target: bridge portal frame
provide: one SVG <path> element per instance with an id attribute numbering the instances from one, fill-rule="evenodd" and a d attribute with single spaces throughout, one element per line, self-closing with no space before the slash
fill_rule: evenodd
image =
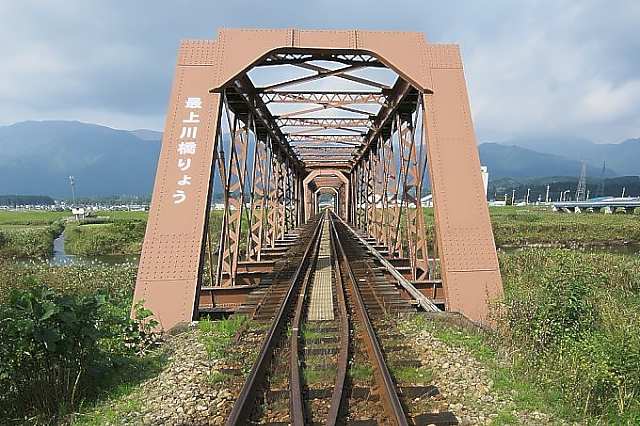
<path id="1" fill-rule="evenodd" d="M 214 245 L 207 230 L 216 167 L 224 184 L 224 219 L 215 284 L 233 286 L 240 248 L 239 225 L 245 209 L 246 153 L 241 142 L 249 137 L 247 129 L 254 128 L 259 140 L 264 177 L 254 188 L 250 199 L 251 234 L 247 249 L 250 256 L 259 260 L 262 244 L 273 245 L 275 240 L 306 220 L 302 181 L 309 170 L 328 167 L 349 171 L 349 221 L 372 233 L 397 250 L 397 233 L 403 208 L 414 206 L 414 214 L 407 219 L 415 246 L 411 264 L 416 271 L 419 261 L 428 260 L 427 243 L 419 201 L 422 178 L 416 166 L 415 129 L 399 109 L 401 101 L 412 94 L 418 98 L 423 110 L 423 124 L 417 139 L 425 143 L 434 202 L 436 241 L 448 310 L 461 312 L 474 321 L 488 321 L 490 301 L 501 296 L 502 285 L 480 170 L 480 166 L 460 53 L 457 45 L 427 43 L 421 33 L 400 32 L 237 29 L 223 29 L 216 40 L 185 40 L 180 47 L 143 249 L 133 298 L 152 310 L 165 330 L 195 318 L 205 258 L 205 247 Z M 295 60 L 295 55 L 339 54 L 353 62 L 370 61 L 363 54 L 370 55 L 402 77 L 385 96 L 387 100 L 355 156 L 347 161 L 302 163 L 282 134 L 245 72 L 260 61 L 278 62 L 283 51 Z M 221 146 L 223 109 L 232 102 L 244 102 L 252 112 L 229 125 L 236 148 L 226 160 Z M 403 170 L 392 170 L 393 156 L 384 150 L 385 130 L 391 126 L 399 135 Z M 225 88 L 237 88 L 238 99 L 225 98 Z M 391 179 L 397 182 L 396 188 L 385 187 Z M 376 210 L 377 202 L 387 207 Z"/>

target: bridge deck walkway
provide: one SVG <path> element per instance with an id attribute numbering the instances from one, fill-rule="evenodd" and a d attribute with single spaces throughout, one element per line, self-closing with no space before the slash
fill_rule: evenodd
<path id="1" fill-rule="evenodd" d="M 311 297 L 308 317 L 310 321 L 329 321 L 334 320 L 332 273 L 331 252 L 330 248 L 329 227 L 328 220 L 323 225 L 322 235 L 320 245 L 314 277 L 311 290 Z"/>

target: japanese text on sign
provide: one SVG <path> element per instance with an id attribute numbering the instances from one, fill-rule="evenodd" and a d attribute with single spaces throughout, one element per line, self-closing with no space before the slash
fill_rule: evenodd
<path id="1" fill-rule="evenodd" d="M 202 109 L 202 99 L 199 97 L 188 97 L 185 101 L 185 107 L 188 111 L 188 116 L 182 120 L 182 126 L 179 135 L 179 139 L 177 143 L 177 150 L 178 154 L 177 167 L 180 172 L 180 177 L 176 183 L 177 187 L 173 195 L 173 200 L 174 204 L 181 204 L 187 199 L 188 193 L 188 187 L 192 182 L 192 176 L 188 174 L 192 161 L 192 157 L 196 155 L 197 145 L 196 139 L 200 122 L 199 115 L 196 110 Z"/>

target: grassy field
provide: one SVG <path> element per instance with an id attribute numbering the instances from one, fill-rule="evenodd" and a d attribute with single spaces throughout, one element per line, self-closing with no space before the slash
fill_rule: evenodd
<path id="1" fill-rule="evenodd" d="M 4 211 L 0 210 L 0 225 L 45 225 L 50 224 L 59 220 L 72 217 L 70 211 L 34 211 L 30 210 L 20 211 Z M 96 213 L 97 217 L 106 219 L 109 221 L 146 221 L 148 214 L 147 212 L 135 211 L 131 212 L 127 211 L 101 211 Z"/>
<path id="2" fill-rule="evenodd" d="M 490 212 L 496 245 L 500 247 L 544 246 L 565 247 L 617 245 L 628 243 L 640 244 L 640 214 L 618 214 L 612 215 L 584 213 L 580 214 L 570 214 L 553 212 L 548 208 L 532 207 L 491 207 Z M 425 220 L 431 235 L 433 232 L 433 209 L 424 209 Z"/>
<path id="3" fill-rule="evenodd" d="M 37 225 L 27 225 L 23 224 L 15 225 L 0 225 L 0 259 L 18 259 L 33 258 L 46 259 L 52 254 L 54 238 L 62 231 L 63 227 L 62 222 L 55 222 L 48 225 L 39 224 Z"/>
<path id="4" fill-rule="evenodd" d="M 552 212 L 547 209 L 520 207 L 500 207 L 491 209 L 491 215 L 497 245 L 504 246 L 549 245 L 562 246 L 616 245 L 629 242 L 634 243 L 640 243 L 640 214 L 622 214 L 608 215 L 595 213 L 569 214 Z"/>
<path id="5" fill-rule="evenodd" d="M 548 208 L 530 207 L 491 207 L 490 211 L 496 244 L 503 248 L 533 246 L 565 247 L 618 246 L 626 244 L 640 244 L 640 214 L 569 214 L 553 213 Z M 66 249 L 69 254 L 90 256 L 111 255 L 140 255 L 148 212 L 107 211 L 80 222 L 69 221 L 66 231 Z M 0 216 L 0 258 L 48 257 L 51 252 L 52 235 L 60 231 L 56 224 L 69 215 L 62 212 L 11 212 L 1 211 Z M 213 241 L 217 242 L 220 229 L 222 212 L 214 211 L 211 220 Z M 424 213 L 430 239 L 434 239 L 433 210 L 424 208 Z"/>
<path id="6" fill-rule="evenodd" d="M 70 212 L 37 211 L 30 211 L 0 211 L 0 225 L 48 225 L 60 220 L 71 216 Z"/>
<path id="7" fill-rule="evenodd" d="M 552 398 L 560 401 L 559 406 L 578 417 L 600 419 L 608 424 L 640 424 L 640 257 L 602 253 L 587 253 L 571 250 L 533 249 L 500 258 L 506 294 L 498 319 L 500 325 L 497 342 L 505 352 L 514 354 L 513 361 L 522 375 L 542 389 Z"/>
<path id="8" fill-rule="evenodd" d="M 72 223 L 68 224 L 65 229 L 65 251 L 70 254 L 88 256 L 140 254 L 145 232 L 146 222 L 140 221 L 126 221 L 122 220 L 112 223 L 82 224 Z"/>
<path id="9" fill-rule="evenodd" d="M 64 218 L 69 216 L 69 213 L 61 212 L 17 211 L 0 211 L 0 259 L 47 258 L 52 254 L 54 237 L 62 231 L 61 223 Z"/>
<path id="10" fill-rule="evenodd" d="M 106 212 L 99 213 L 97 217 L 78 222 L 70 222 L 65 228 L 65 250 L 70 254 L 88 256 L 115 255 L 136 255 L 140 254 L 146 228 L 147 212 Z M 216 211 L 211 213 L 211 233 L 216 244 L 220 232 L 222 212 Z"/>
<path id="11" fill-rule="evenodd" d="M 433 322 L 419 324 L 451 344 L 466 346 L 493 370 L 495 387 L 516 394 L 519 408 L 545 410 L 565 419 L 597 424 L 640 424 L 640 259 L 636 256 L 543 247 L 499 254 L 506 299 L 496 308 L 497 332 L 490 334 Z M 122 346 L 127 339 L 128 317 L 136 271 L 135 265 L 97 265 L 59 268 L 41 264 L 26 265 L 0 260 L 0 316 L 18 310 L 11 295 L 15 290 L 25 292 L 43 285 L 55 293 L 23 296 L 35 301 L 45 297 L 43 306 L 71 303 L 84 309 L 96 296 L 109 302 L 96 308 L 93 319 L 109 329 L 97 341 L 101 373 L 87 379 L 82 396 L 62 410 L 32 406 L 22 398 L 16 406 L 25 407 L 40 420 L 71 411 L 81 403 L 89 404 L 121 393 L 161 367 L 161 360 L 156 356 L 133 357 Z M 574 247 L 640 242 L 640 215 L 560 214 L 536 208 L 491 208 L 492 223 L 498 246 L 527 247 L 532 245 Z M 96 218 L 66 224 L 67 250 L 73 253 L 89 255 L 140 253 L 147 216 L 145 212 L 103 212 Z M 61 214 L 0 212 L 0 257 L 42 257 L 49 252 L 53 236 L 62 229 Z M 0 352 L 0 375 L 16 375 L 13 345 Z M 17 404 L 19 388 L 4 384 L 9 391 L 0 400 L 5 408 Z M 221 212 L 214 212 L 211 222 L 214 247 L 220 231 Z M 10 332 L 0 327 L 0 339 L 12 343 Z M 432 209 L 424 209 L 428 226 L 433 227 Z M 122 362 L 124 374 L 116 373 L 114 361 Z M 20 329 L 20 336 L 30 334 Z M 45 351 L 44 359 L 53 356 Z M 23 324 L 14 321 L 1 324 Z"/>
<path id="12" fill-rule="evenodd" d="M 25 259 L 34 258 L 45 259 L 51 256 L 53 248 L 53 239 L 66 228 L 68 240 L 66 246 L 69 254 L 74 254 L 91 256 L 115 254 L 140 254 L 147 216 L 147 212 L 129 212 L 119 211 L 99 212 L 96 217 L 89 218 L 80 222 L 68 221 L 71 217 L 70 212 L 10 211 L 0 211 L 0 259 Z"/>
<path id="13" fill-rule="evenodd" d="M 104 291 L 115 297 L 124 299 L 123 304 L 130 304 L 132 299 L 132 292 L 135 282 L 137 266 L 133 264 L 109 265 L 95 264 L 89 268 L 85 266 L 73 266 L 61 267 L 51 266 L 44 262 L 20 263 L 0 260 L 0 303 L 5 302 L 12 289 L 24 289 L 29 287 L 33 281 L 46 283 L 48 287 L 69 294 L 90 294 L 100 291 Z"/>

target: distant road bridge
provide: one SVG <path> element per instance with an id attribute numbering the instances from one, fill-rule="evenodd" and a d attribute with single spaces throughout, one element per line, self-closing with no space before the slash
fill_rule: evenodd
<path id="1" fill-rule="evenodd" d="M 568 202 L 563 202 L 553 203 L 553 207 L 554 211 L 565 212 L 572 212 L 577 213 L 591 211 L 596 212 L 613 213 L 619 210 L 626 212 L 633 212 L 636 208 L 640 208 L 640 197 L 635 198 L 627 197 L 623 198 L 615 197 L 607 197 L 603 198 L 596 198 L 584 201 Z"/>
<path id="2" fill-rule="evenodd" d="M 180 48 L 135 291 L 135 301 L 144 300 L 166 330 L 197 318 L 203 312 L 232 312 L 270 284 L 266 278 L 292 247 L 301 244 L 300 230 L 318 211 L 319 198 L 333 197 L 334 212 L 358 233 L 393 283 L 419 302 L 420 294 L 450 311 L 457 311 L 478 322 L 487 321 L 490 300 L 502 295 L 502 284 L 485 195 L 459 46 L 428 43 L 422 34 L 406 32 L 223 29 L 216 40 L 185 40 Z M 435 232 L 428 238 L 421 205 L 423 174 L 429 173 L 434 201 Z M 209 206 L 223 199 L 220 223 Z"/>

